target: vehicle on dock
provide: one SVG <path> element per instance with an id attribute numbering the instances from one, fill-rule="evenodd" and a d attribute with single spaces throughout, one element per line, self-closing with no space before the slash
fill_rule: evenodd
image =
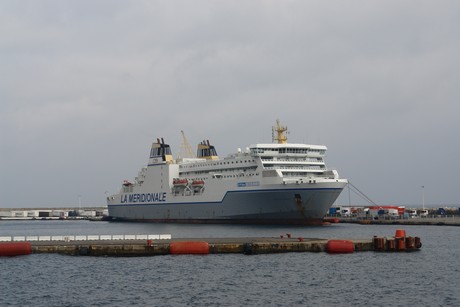
<path id="1" fill-rule="evenodd" d="M 423 209 L 419 211 L 419 216 L 422 217 L 428 217 L 429 213 L 429 210 L 425 209 Z"/>
<path id="2" fill-rule="evenodd" d="M 405 211 L 408 213 L 408 214 L 410 218 L 414 218 L 418 216 L 417 214 L 417 210 L 415 209 L 409 209 Z"/>

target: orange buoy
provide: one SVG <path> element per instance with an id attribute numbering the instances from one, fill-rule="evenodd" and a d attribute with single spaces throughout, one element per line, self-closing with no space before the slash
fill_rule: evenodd
<path id="1" fill-rule="evenodd" d="M 9 242 L 5 243 L 0 243 L 0 256 L 11 256 L 28 255 L 32 253 L 32 250 L 30 242 Z"/>
<path id="2" fill-rule="evenodd" d="M 322 225 L 325 226 L 329 226 L 332 224 L 329 222 L 323 222 Z"/>
<path id="3" fill-rule="evenodd" d="M 397 231 L 396 229 L 395 238 L 406 237 L 406 233 L 405 230 L 401 229 L 398 229 Z"/>
<path id="4" fill-rule="evenodd" d="M 354 251 L 354 244 L 352 241 L 346 240 L 329 240 L 326 245 L 326 251 L 329 253 L 353 253 Z"/>
<path id="5" fill-rule="evenodd" d="M 172 242 L 170 245 L 170 253 L 173 254 L 209 254 L 209 245 L 207 242 L 195 241 L 185 241 L 183 242 Z"/>

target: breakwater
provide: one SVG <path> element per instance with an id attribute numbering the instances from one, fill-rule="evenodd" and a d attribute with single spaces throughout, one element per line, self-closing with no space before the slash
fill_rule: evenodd
<path id="1" fill-rule="evenodd" d="M 117 239 L 110 238 L 97 239 L 93 236 L 86 236 L 85 241 L 75 237 L 71 240 L 63 237 L 62 240 L 49 240 L 19 241 L 17 237 L 14 243 L 0 243 L 0 256 L 2 252 L 2 244 L 5 255 L 11 255 L 12 249 L 17 248 L 21 250 L 30 250 L 30 253 L 54 253 L 77 256 L 113 256 L 117 257 L 142 256 L 151 256 L 173 254 L 215 254 L 238 253 L 249 255 L 274 253 L 307 252 L 350 253 L 364 251 L 378 251 L 382 252 L 413 251 L 421 248 L 420 238 L 407 237 L 400 231 L 393 238 L 374 237 L 368 240 L 332 240 L 313 238 L 293 237 L 289 234 L 274 238 L 217 238 L 175 239 L 169 238 L 161 239 L 157 234 L 154 239 L 149 239 L 149 235 L 142 235 L 143 240 L 133 236 Z"/>

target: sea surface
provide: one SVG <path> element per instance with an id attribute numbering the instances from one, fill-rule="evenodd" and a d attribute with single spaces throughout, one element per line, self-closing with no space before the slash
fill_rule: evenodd
<path id="1" fill-rule="evenodd" d="M 248 237 L 277 237 L 289 233 L 294 237 L 337 239 L 370 239 L 374 236 L 393 236 L 397 229 L 405 229 L 407 235 L 420 237 L 423 245 L 420 251 L 408 253 L 393 253 L 359 252 L 351 254 L 331 255 L 324 253 L 295 253 L 260 255 L 227 254 L 211 255 L 172 255 L 149 257 L 124 258 L 69 256 L 54 254 L 38 254 L 0 259 L 0 306 L 242 306 L 460 306 L 460 227 L 450 226 L 415 226 L 334 224 L 330 226 L 310 227 L 222 225 L 198 225 L 64 221 L 0 221 L 0 236 L 45 235 L 158 234 L 170 234 L 175 238 Z"/>

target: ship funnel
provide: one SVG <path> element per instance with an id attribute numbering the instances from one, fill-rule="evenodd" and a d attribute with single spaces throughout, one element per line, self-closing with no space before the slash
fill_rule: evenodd
<path id="1" fill-rule="evenodd" d="M 210 160 L 218 160 L 218 156 L 214 146 L 210 144 L 209 140 L 203 140 L 202 142 L 198 144 L 197 157 L 200 158 L 204 158 Z"/>
<path id="2" fill-rule="evenodd" d="M 165 143 L 163 138 L 157 138 L 157 143 L 152 143 L 152 148 L 151 146 L 149 165 L 152 164 L 156 164 L 160 162 L 158 161 L 162 161 L 167 163 L 171 163 L 173 159 L 171 150 L 170 145 L 166 144 Z"/>

